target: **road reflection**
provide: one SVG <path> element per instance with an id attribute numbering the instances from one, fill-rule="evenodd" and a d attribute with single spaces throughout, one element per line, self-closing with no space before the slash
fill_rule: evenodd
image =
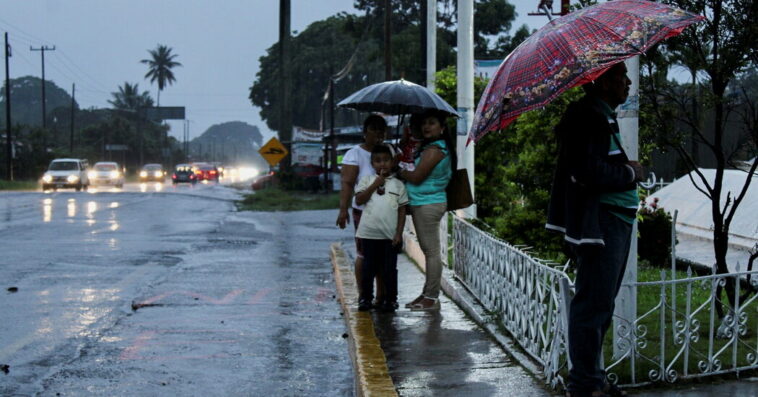
<path id="1" fill-rule="evenodd" d="M 67 210 L 67 214 L 69 218 L 72 218 L 76 216 L 77 208 L 76 204 L 76 200 L 72 198 L 73 199 L 68 199 Z"/>
<path id="2" fill-rule="evenodd" d="M 51 222 L 52 218 L 52 199 L 48 198 L 47 198 L 43 200 L 43 223 L 47 223 Z"/>
<path id="3" fill-rule="evenodd" d="M 150 191 L 160 192 L 163 191 L 164 185 L 164 184 L 160 182 L 156 182 L 154 183 L 141 183 L 139 184 L 140 192 L 144 193 Z"/>
<path id="4" fill-rule="evenodd" d="M 86 211 L 86 216 L 87 218 L 86 223 L 91 226 L 95 224 L 95 222 L 94 215 L 98 208 L 97 202 L 93 201 L 89 201 L 87 204 Z"/>

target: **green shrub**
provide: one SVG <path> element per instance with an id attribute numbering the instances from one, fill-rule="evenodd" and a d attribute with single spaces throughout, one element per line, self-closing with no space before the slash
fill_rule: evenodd
<path id="1" fill-rule="evenodd" d="M 658 205 L 658 200 L 656 197 L 650 204 L 646 204 L 643 197 L 642 203 L 642 207 L 638 214 L 638 229 L 639 233 L 638 246 L 638 254 L 640 259 L 646 261 L 655 267 L 668 267 L 671 263 L 671 237 L 672 217 L 663 208 Z"/>

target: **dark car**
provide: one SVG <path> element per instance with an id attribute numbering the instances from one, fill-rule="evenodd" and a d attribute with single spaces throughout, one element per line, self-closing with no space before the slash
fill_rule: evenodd
<path id="1" fill-rule="evenodd" d="M 161 164 L 145 164 L 139 172 L 139 176 L 140 182 L 148 182 L 150 181 L 163 182 L 166 174 Z"/>
<path id="2" fill-rule="evenodd" d="M 252 190 L 261 190 L 278 184 L 278 179 L 276 173 L 272 171 L 264 175 L 260 175 L 252 182 L 251 186 Z"/>
<path id="3" fill-rule="evenodd" d="M 215 165 L 207 164 L 201 164 L 196 167 L 195 172 L 196 178 L 199 180 L 205 180 L 214 181 L 218 182 L 220 177 L 219 172 Z"/>
<path id="4" fill-rule="evenodd" d="M 180 164 L 175 167 L 174 173 L 173 171 L 172 176 L 172 184 L 183 183 L 191 183 L 194 185 L 198 180 L 192 167 L 188 164 Z"/>

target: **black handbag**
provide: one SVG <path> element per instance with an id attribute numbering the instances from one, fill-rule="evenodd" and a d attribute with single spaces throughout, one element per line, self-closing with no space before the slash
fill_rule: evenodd
<path id="1" fill-rule="evenodd" d="M 447 205 L 447 211 L 453 211 L 471 206 L 474 202 L 468 177 L 467 169 L 459 169 L 454 171 L 446 189 Z"/>

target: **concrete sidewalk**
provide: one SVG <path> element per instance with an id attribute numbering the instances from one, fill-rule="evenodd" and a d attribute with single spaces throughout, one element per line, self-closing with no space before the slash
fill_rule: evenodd
<path id="1" fill-rule="evenodd" d="M 352 272 L 353 255 L 352 248 L 336 244 L 331 248 L 338 286 L 349 331 L 356 374 L 356 396 L 384 396 L 389 395 L 412 396 L 489 396 L 506 395 L 510 397 L 531 396 L 559 396 L 558 392 L 551 390 L 533 375 L 539 370 L 505 335 L 499 335 L 495 338 L 463 311 L 462 306 L 479 322 L 476 305 L 453 279 L 448 271 L 443 274 L 443 284 L 447 295 L 441 295 L 441 310 L 437 312 L 412 312 L 403 305 L 417 296 L 423 287 L 424 274 L 405 254 L 398 257 L 399 301 L 401 308 L 394 314 L 358 312 L 354 276 Z M 630 395 L 652 397 L 758 396 L 758 378 L 714 384 L 707 378 L 701 384 L 667 385 L 659 389 L 628 390 Z M 334 261 L 335 256 L 341 255 L 341 266 Z"/>
<path id="2" fill-rule="evenodd" d="M 446 296 L 441 296 L 441 310 L 437 312 L 414 312 L 402 306 L 419 295 L 424 282 L 424 274 L 404 255 L 400 255 L 398 262 L 399 296 L 401 307 L 395 314 L 358 312 L 354 278 L 350 269 L 353 259 L 352 253 L 343 257 L 348 261 L 342 266 L 336 266 L 338 287 L 354 349 L 352 353 L 356 367 L 356 395 L 387 395 L 387 381 L 391 382 L 399 396 L 482 396 L 507 395 L 511 397 L 544 396 L 554 395 L 549 392 L 498 345 L 496 341 L 473 321 L 452 301 Z M 378 341 L 384 357 L 379 357 L 371 351 L 376 343 L 372 338 Z M 373 335 L 363 327 L 368 318 L 373 324 Z"/>
<path id="3" fill-rule="evenodd" d="M 400 255 L 398 262 L 399 297 L 400 309 L 394 314 L 373 313 L 375 331 L 385 354 L 389 371 L 400 396 L 480 396 L 507 395 L 511 397 L 530 396 L 551 396 L 548 391 L 497 344 L 495 340 L 465 314 L 462 309 L 446 295 L 440 295 L 441 309 L 437 312 L 416 312 L 404 308 L 404 304 L 411 301 L 420 294 L 424 283 L 424 274 L 404 255 Z"/>

